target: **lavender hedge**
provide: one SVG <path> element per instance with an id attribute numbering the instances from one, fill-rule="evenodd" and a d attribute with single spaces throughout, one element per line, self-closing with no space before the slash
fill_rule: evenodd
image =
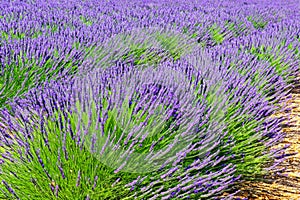
<path id="1" fill-rule="evenodd" d="M 124 1 L 3 1 L 0 5 L 0 61 L 1 65 L 0 88 L 0 130 L 1 172 L 0 198 L 14 199 L 232 199 L 239 191 L 239 183 L 246 180 L 256 181 L 274 172 L 283 170 L 276 167 L 285 159 L 284 151 L 288 147 L 272 148 L 286 137 L 282 127 L 286 118 L 273 115 L 278 112 L 289 112 L 285 106 L 298 71 L 300 56 L 299 51 L 300 37 L 299 16 L 295 9 L 297 1 L 271 3 L 267 1 L 223 1 L 219 3 L 212 1 Z"/>

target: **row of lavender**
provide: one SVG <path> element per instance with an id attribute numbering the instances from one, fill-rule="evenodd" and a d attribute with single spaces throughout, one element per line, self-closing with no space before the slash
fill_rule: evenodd
<path id="1" fill-rule="evenodd" d="M 285 110 L 283 98 L 288 95 L 299 66 L 300 26 L 296 10 L 297 2 L 278 2 L 269 6 L 271 2 L 239 1 L 210 2 L 152 1 L 137 2 L 133 1 L 90 1 L 43 1 L 34 3 L 21 1 L 2 1 L 0 7 L 0 52 L 1 74 L 0 78 L 1 134 L 1 198 L 34 199 L 167 199 L 176 198 L 207 199 L 218 198 L 227 191 L 229 199 L 237 192 L 236 186 L 239 181 L 256 179 L 269 173 L 284 159 L 284 148 L 269 150 L 285 137 L 280 127 L 285 118 L 271 117 L 274 113 Z"/>

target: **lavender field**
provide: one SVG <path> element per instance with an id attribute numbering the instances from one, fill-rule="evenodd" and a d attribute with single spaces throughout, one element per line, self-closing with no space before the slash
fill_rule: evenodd
<path id="1" fill-rule="evenodd" d="M 298 154 L 299 149 L 289 152 L 291 144 L 284 142 L 289 134 L 285 129 L 293 123 L 291 100 L 293 91 L 299 78 L 300 54 L 300 0 L 208 0 L 140 0 L 0 0 L 0 199 L 41 200 L 98 200 L 237 199 L 300 199 L 300 162 L 292 168 L 299 168 L 299 178 L 284 184 L 290 189 L 277 193 L 265 188 L 267 184 L 275 184 L 285 176 L 290 167 L 284 161 Z M 283 185 L 273 191 L 282 189 Z"/>

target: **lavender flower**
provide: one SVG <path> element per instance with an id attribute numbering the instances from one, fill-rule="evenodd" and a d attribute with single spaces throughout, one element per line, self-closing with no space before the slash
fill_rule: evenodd
<path id="1" fill-rule="evenodd" d="M 170 199 L 174 198 L 207 199 L 217 198 L 241 179 L 267 174 L 283 160 L 285 147 L 270 151 L 271 147 L 279 143 L 285 136 L 280 127 L 286 117 L 269 117 L 277 111 L 288 111 L 281 104 L 287 102 L 285 98 L 289 93 L 299 65 L 299 19 L 293 3 L 281 6 L 279 2 L 235 1 L 190 1 L 183 4 L 180 0 L 155 2 L 143 1 L 52 1 L 34 2 L 18 1 L 2 2 L 0 6 L 0 25 L 1 29 L 0 52 L 0 131 L 1 175 L 3 184 L 0 188 L 0 198 L 7 198 L 116 199 Z M 238 191 L 232 191 L 228 198 L 232 197 Z"/>

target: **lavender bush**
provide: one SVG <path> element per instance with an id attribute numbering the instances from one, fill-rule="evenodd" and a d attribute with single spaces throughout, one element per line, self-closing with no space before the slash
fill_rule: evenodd
<path id="1" fill-rule="evenodd" d="M 245 180 L 258 180 L 277 170 L 276 166 L 285 158 L 284 153 L 287 146 L 269 150 L 286 136 L 281 130 L 285 117 L 272 117 L 277 112 L 287 112 L 285 105 L 299 66 L 299 16 L 293 7 L 293 1 L 289 4 L 251 1 L 193 1 L 189 2 L 175 1 L 87 1 L 81 2 L 73 1 L 1 1 L 0 8 L 0 56 L 1 65 L 0 88 L 1 186 L 0 198 L 16 199 L 209 199 L 232 198 L 239 190 L 238 184 Z"/>

